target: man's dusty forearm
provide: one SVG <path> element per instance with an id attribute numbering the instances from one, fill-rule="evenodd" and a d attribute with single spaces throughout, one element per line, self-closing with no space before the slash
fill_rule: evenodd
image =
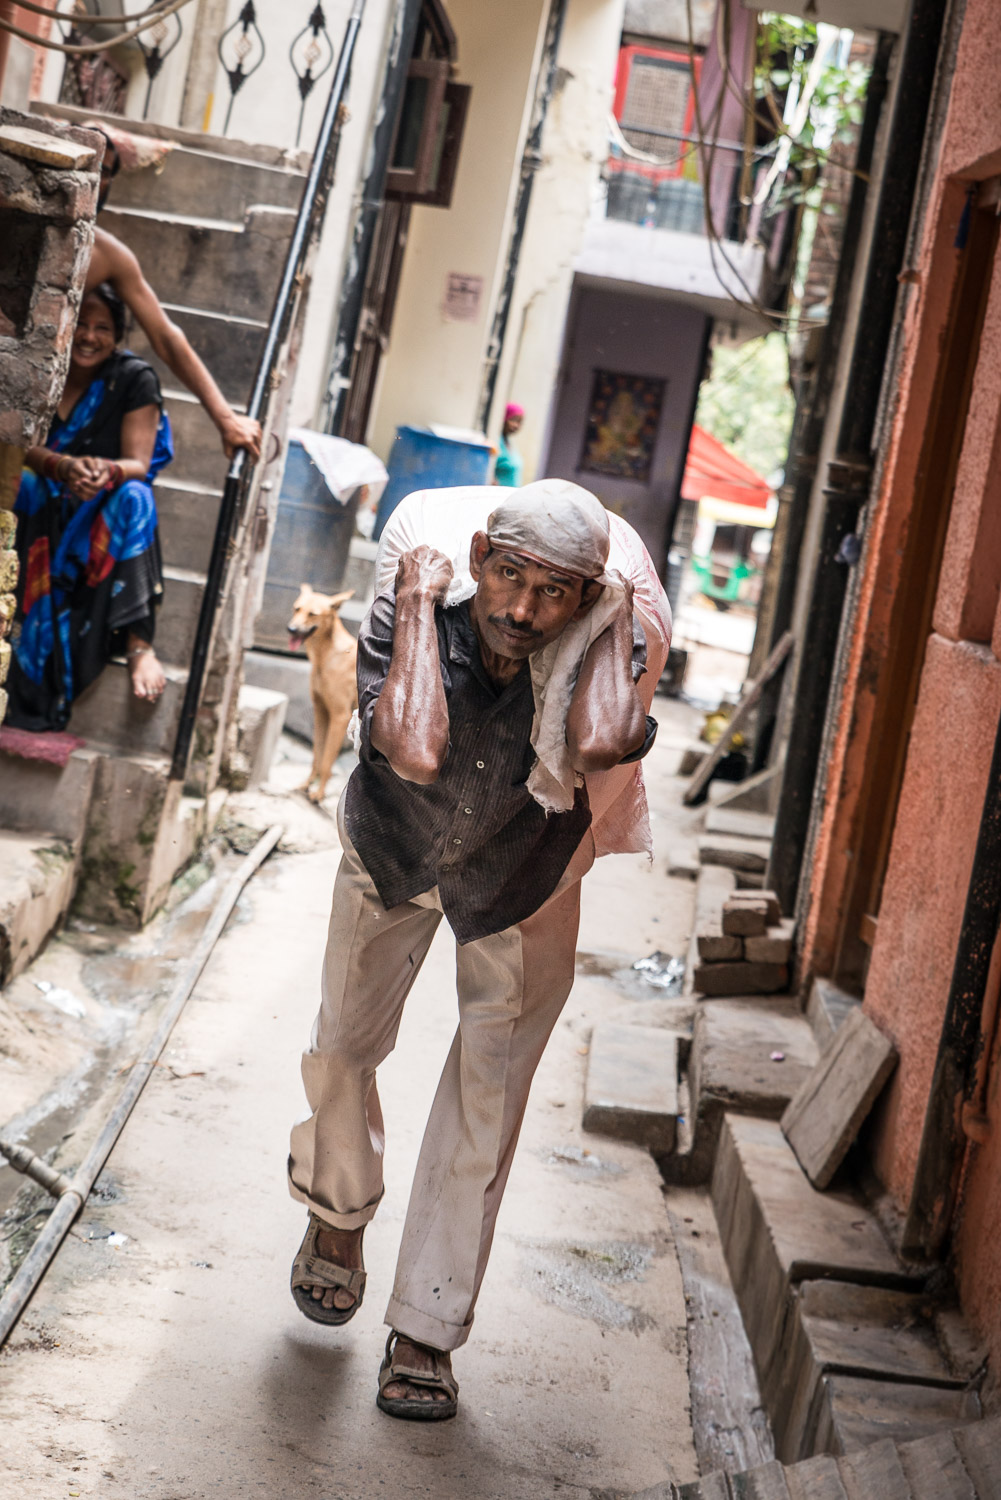
<path id="1" fill-rule="evenodd" d="M 388 759 L 396 772 L 405 779 L 425 784 L 436 780 L 448 750 L 448 712 L 441 675 L 433 597 L 409 593 L 397 599 L 391 666 L 372 717 L 371 745 Z"/>

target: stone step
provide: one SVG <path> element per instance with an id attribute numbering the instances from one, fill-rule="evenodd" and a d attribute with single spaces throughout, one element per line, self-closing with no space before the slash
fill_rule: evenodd
<path id="1" fill-rule="evenodd" d="M 828 979 L 819 976 L 814 978 L 810 990 L 806 1013 L 822 1050 L 830 1042 L 845 1019 L 861 1006 L 861 1001 L 840 988 Z"/>
<path id="2" fill-rule="evenodd" d="M 100 225 L 123 240 L 140 260 L 144 274 L 162 301 L 228 315 L 264 320 L 269 317 L 283 266 L 295 216 L 284 210 L 251 208 L 243 224 L 230 224 L 224 221 L 191 221 L 144 212 L 108 208 L 100 215 Z"/>
<path id="3" fill-rule="evenodd" d="M 165 309 L 172 321 L 180 327 L 211 372 L 227 400 L 236 406 L 244 406 L 249 397 L 266 331 L 266 324 L 258 317 L 229 317 L 220 312 L 203 311 L 196 307 L 166 303 Z M 126 338 L 127 346 L 135 353 L 148 360 L 156 369 L 165 392 L 178 390 L 178 377 L 155 355 L 140 325 L 133 319 Z M 222 450 L 216 435 L 216 449 L 222 458 Z M 216 429 L 208 422 L 213 434 Z"/>
<path id="4" fill-rule="evenodd" d="M 767 840 L 771 840 L 774 833 L 775 819 L 773 814 L 742 809 L 724 803 L 709 808 L 705 820 L 705 832 L 710 834 Z"/>
<path id="5" fill-rule="evenodd" d="M 777 1121 L 727 1113 L 722 1124 L 711 1189 L 724 1250 L 756 1364 L 766 1410 L 773 1415 L 781 1393 L 787 1333 L 795 1289 L 803 1281 L 829 1278 L 840 1281 L 919 1291 L 924 1277 L 899 1263 L 885 1239 L 877 1221 L 855 1194 L 845 1191 L 818 1192 L 806 1179 Z"/>
<path id="6" fill-rule="evenodd" d="M 240 221 L 250 205 L 267 205 L 295 211 L 298 207 L 305 179 L 302 172 L 279 165 L 237 160 L 213 150 L 177 145 L 168 155 L 160 168 L 120 173 L 113 183 L 112 200 L 116 208 L 142 208 L 155 205 L 167 212 L 183 213 L 193 204 L 211 205 L 215 217 Z"/>
<path id="7" fill-rule="evenodd" d="M 203 573 L 164 566 L 164 594 L 157 611 L 155 638 L 155 647 L 161 661 L 186 670 L 190 664 L 206 580 Z"/>
<path id="8" fill-rule="evenodd" d="M 814 1457 L 786 1467 L 773 1463 L 731 1475 L 718 1470 L 693 1483 L 662 1487 L 634 1496 L 633 1500 L 664 1496 L 666 1500 L 765 1500 L 776 1497 L 780 1500 L 1001 1500 L 1001 1417 L 992 1417 L 917 1438 L 882 1438 L 852 1453 L 834 1457 Z"/>
<path id="9" fill-rule="evenodd" d="M 183 795 L 181 783 L 168 781 L 169 759 L 165 754 L 113 754 L 100 757 L 80 865 L 80 878 L 73 910 L 88 919 L 136 927 L 144 924 L 162 906 L 176 873 L 191 859 L 213 826 L 227 793 L 220 788 L 208 799 Z"/>
<path id="10" fill-rule="evenodd" d="M 853 1454 L 887 1438 L 901 1444 L 939 1434 L 939 1448 L 953 1444 L 948 1430 L 961 1423 L 977 1421 L 981 1414 L 976 1392 L 834 1374 L 823 1377 L 815 1404 L 817 1410 L 812 1424 L 814 1448 L 835 1455 Z M 939 1465 L 928 1465 L 927 1476 L 935 1475 L 934 1481 L 917 1486 L 914 1478 L 925 1473 L 927 1452 L 910 1467 L 903 1461 L 914 1500 L 945 1500 L 953 1495 L 974 1500 L 975 1492 L 963 1474 L 968 1488 L 956 1490 L 944 1482 L 945 1453 Z M 957 1451 L 948 1461 L 948 1467 L 963 1468 Z"/>
<path id="11" fill-rule="evenodd" d="M 72 751 L 64 767 L 11 754 L 0 754 L 0 829 L 28 834 L 42 826 L 52 835 L 78 848 L 84 836 L 99 750 L 89 746 Z"/>
<path id="12" fill-rule="evenodd" d="M 667 1029 L 602 1022 L 594 1027 L 588 1056 L 582 1125 L 586 1131 L 628 1140 L 657 1152 L 670 1152 L 675 1144 L 678 1103 L 678 1037 Z"/>
<path id="13" fill-rule="evenodd" d="M 285 728 L 311 744 L 313 739 L 313 710 L 309 687 L 310 677 L 310 664 L 304 653 L 296 656 L 254 650 L 245 652 L 243 665 L 244 681 L 252 686 L 282 694 L 287 700 Z"/>
<path id="14" fill-rule="evenodd" d="M 834 1375 L 856 1377 L 880 1383 L 895 1391 L 899 1384 L 957 1390 L 968 1383 L 969 1371 L 953 1370 L 938 1342 L 931 1301 L 920 1294 L 828 1281 L 810 1281 L 795 1289 L 775 1382 L 773 1425 L 777 1455 L 788 1464 L 828 1447 L 818 1441 L 818 1423 L 831 1424 L 831 1396 L 820 1391 L 826 1378 Z M 851 1443 L 832 1451 L 848 1451 Z"/>
<path id="15" fill-rule="evenodd" d="M 77 858 L 72 844 L 47 832 L 2 830 L 0 834 L 0 988 L 29 964 L 64 918 L 74 896 L 77 868 Z"/>
<path id="16" fill-rule="evenodd" d="M 696 1011 L 688 1073 L 691 1098 L 686 1120 L 690 1133 L 691 1149 L 658 1156 L 658 1165 L 666 1182 L 693 1185 L 710 1181 L 723 1117 L 728 1110 L 777 1120 L 818 1059 L 812 1031 L 792 1000 L 744 1000 L 703 1001 Z"/>
<path id="17" fill-rule="evenodd" d="M 140 702 L 132 691 L 130 675 L 124 663 L 112 661 L 96 681 L 74 702 L 68 728 L 89 742 L 111 747 L 120 752 L 170 755 L 173 749 L 188 671 L 165 663 L 166 687 L 156 704 Z"/>
<path id="18" fill-rule="evenodd" d="M 162 556 L 165 565 L 202 572 L 207 571 L 216 529 L 222 491 L 190 481 L 175 481 L 169 468 L 164 478 L 157 481 L 155 491 Z"/>
<path id="19" fill-rule="evenodd" d="M 239 691 L 237 719 L 237 744 L 235 754 L 230 758 L 229 779 L 232 789 L 239 790 L 260 785 L 268 780 L 285 721 L 288 701 L 284 694 L 243 683 Z"/>

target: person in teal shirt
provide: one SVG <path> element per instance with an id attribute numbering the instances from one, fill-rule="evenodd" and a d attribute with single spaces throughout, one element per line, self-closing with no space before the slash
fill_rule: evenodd
<path id="1" fill-rule="evenodd" d="M 506 408 L 499 449 L 494 472 L 494 483 L 505 487 L 520 487 L 522 480 L 523 460 L 509 440 L 519 431 L 524 418 L 524 409 L 516 403 L 509 403 Z"/>

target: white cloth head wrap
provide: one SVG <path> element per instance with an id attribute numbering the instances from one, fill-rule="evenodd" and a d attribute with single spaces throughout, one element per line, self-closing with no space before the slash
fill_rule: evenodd
<path id="1" fill-rule="evenodd" d="M 477 590 L 468 565 L 473 534 L 486 531 L 493 545 L 520 552 L 601 584 L 601 594 L 581 620 L 572 620 L 557 639 L 530 656 L 535 711 L 530 740 L 538 758 L 526 783 L 530 793 L 548 813 L 570 810 L 578 777 L 571 763 L 566 742 L 566 717 L 587 647 L 604 631 L 620 607 L 626 591 L 619 573 L 605 570 L 609 547 L 609 525 L 606 510 L 594 495 L 569 481 L 548 478 L 509 492 L 502 500 L 495 485 L 419 491 L 405 498 L 393 513 L 383 533 L 376 561 L 376 593 L 393 592 L 400 555 L 424 543 L 449 556 L 455 572 L 445 601 L 449 606 L 470 598 Z"/>

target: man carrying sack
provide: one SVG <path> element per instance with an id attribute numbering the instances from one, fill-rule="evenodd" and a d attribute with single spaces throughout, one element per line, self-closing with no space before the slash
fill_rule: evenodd
<path id="1" fill-rule="evenodd" d="M 421 492 L 404 500 L 384 533 L 377 566 L 378 595 L 359 635 L 359 763 L 337 811 L 344 853 L 336 880 L 319 1011 L 302 1069 L 311 1115 L 292 1130 L 289 1189 L 310 1211 L 309 1224 L 292 1272 L 292 1294 L 306 1317 L 338 1325 L 354 1316 L 364 1295 L 362 1236 L 381 1199 L 384 1128 L 374 1075 L 395 1044 L 403 1004 L 444 914 L 456 938 L 459 1024 L 437 1091 L 418 1162 L 386 1321 L 391 1327 L 376 1400 L 384 1413 L 412 1420 L 442 1420 L 456 1414 L 458 1392 L 449 1355 L 467 1339 L 534 1072 L 573 983 L 581 878 L 599 853 L 650 848 L 640 766 L 657 730 L 647 711 L 670 644 L 670 612 L 650 560 L 635 535 L 588 492 L 564 481 L 546 480 L 515 491 L 498 505 L 496 488 Z"/>

